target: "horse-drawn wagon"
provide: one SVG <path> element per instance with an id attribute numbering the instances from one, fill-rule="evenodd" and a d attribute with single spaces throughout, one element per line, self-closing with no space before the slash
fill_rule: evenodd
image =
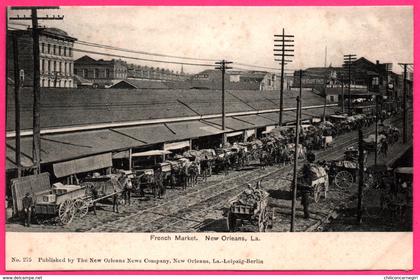
<path id="1" fill-rule="evenodd" d="M 315 202 L 317 203 L 321 197 L 322 193 L 326 199 L 329 188 L 329 178 L 327 173 L 325 169 L 320 165 L 315 164 L 311 163 L 312 164 L 305 164 L 303 168 L 299 171 L 298 176 L 297 185 L 298 183 L 298 190 L 303 191 L 309 191 L 313 197 Z"/>
<path id="2" fill-rule="evenodd" d="M 233 232 L 238 228 L 238 221 L 242 223 L 247 222 L 258 227 L 258 232 L 265 232 L 269 226 L 272 226 L 274 212 L 268 209 L 269 195 L 267 192 L 258 188 L 254 188 L 249 185 L 241 194 L 240 194 L 229 201 L 229 208 L 227 214 L 227 230 Z"/>

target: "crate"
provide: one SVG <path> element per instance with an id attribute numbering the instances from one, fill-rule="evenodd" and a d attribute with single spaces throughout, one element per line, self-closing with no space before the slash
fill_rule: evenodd
<path id="1" fill-rule="evenodd" d="M 41 195 L 39 195 L 36 197 L 36 201 L 37 205 L 39 203 L 54 203 L 56 200 L 56 195 L 54 194 L 45 194 Z"/>
<path id="2" fill-rule="evenodd" d="M 235 214 L 253 214 L 254 210 L 252 207 L 244 205 L 232 205 L 231 208 L 231 212 Z"/>

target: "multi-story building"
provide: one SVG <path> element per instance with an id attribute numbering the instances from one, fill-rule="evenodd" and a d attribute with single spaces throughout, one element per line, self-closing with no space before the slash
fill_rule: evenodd
<path id="1" fill-rule="evenodd" d="M 127 77 L 131 79 L 150 80 L 176 81 L 185 81 L 188 77 L 181 68 L 181 72 L 171 70 L 157 67 L 152 67 L 144 66 L 133 64 L 128 64 L 127 66 L 128 70 Z"/>
<path id="2" fill-rule="evenodd" d="M 56 28 L 45 28 L 40 31 L 39 37 L 40 63 L 40 87 L 53 87 L 70 88 L 75 86 L 73 71 L 74 60 L 73 55 L 73 47 L 74 43 L 77 39 L 70 36 L 63 30 Z M 8 34 L 8 77 L 14 77 L 13 50 L 13 42 L 12 37 L 14 33 L 17 37 L 19 64 L 19 69 L 24 70 L 25 75 L 24 86 L 33 86 L 33 46 L 32 29 L 27 30 L 9 31 Z"/>
<path id="3" fill-rule="evenodd" d="M 122 60 L 117 59 L 105 60 L 102 59 L 96 60 L 86 55 L 74 61 L 74 74 L 80 76 L 80 77 L 93 83 L 94 87 L 109 87 L 120 81 L 127 79 L 127 73 L 128 71 L 126 62 Z"/>

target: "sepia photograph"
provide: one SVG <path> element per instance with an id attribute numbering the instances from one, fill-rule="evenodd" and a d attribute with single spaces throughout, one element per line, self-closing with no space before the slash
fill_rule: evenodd
<path id="1" fill-rule="evenodd" d="M 28 236 L 43 236 L 47 233 L 148 233 L 148 241 L 187 241 L 220 239 L 227 242 L 257 241 L 267 233 L 367 233 L 382 232 L 413 233 L 413 6 L 317 7 L 234 7 L 52 6 L 22 7 L 7 7 L 6 114 L 6 228 L 8 234 L 24 233 Z"/>

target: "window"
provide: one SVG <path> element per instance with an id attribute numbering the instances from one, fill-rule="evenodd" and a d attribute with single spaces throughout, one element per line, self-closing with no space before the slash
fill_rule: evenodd
<path id="1" fill-rule="evenodd" d="M 56 45 L 53 45 L 53 54 L 56 55 Z"/>
<path id="2" fill-rule="evenodd" d="M 64 74 L 66 77 L 68 72 L 67 69 L 67 62 L 65 62 L 64 65 Z"/>
<path id="3" fill-rule="evenodd" d="M 58 71 L 61 75 L 62 71 L 62 62 L 59 62 L 59 67 Z"/>
<path id="4" fill-rule="evenodd" d="M 48 73 L 51 73 L 51 62 L 52 61 L 48 60 Z"/>
<path id="5" fill-rule="evenodd" d="M 58 53 L 61 57 L 62 53 L 62 48 L 60 45 L 58 48 Z"/>
<path id="6" fill-rule="evenodd" d="M 99 78 L 99 69 L 94 69 L 94 78 Z"/>
<path id="7" fill-rule="evenodd" d="M 41 59 L 41 63 L 40 67 L 41 69 L 40 68 L 41 73 L 44 73 L 45 69 L 45 60 L 43 59 Z"/>
<path id="8" fill-rule="evenodd" d="M 69 84 L 70 89 L 72 86 L 72 81 L 70 79 Z"/>
<path id="9" fill-rule="evenodd" d="M 57 70 L 57 68 L 56 70 L 57 65 L 55 60 L 53 63 L 53 74 L 55 74 Z"/>
<path id="10" fill-rule="evenodd" d="M 110 78 L 110 70 L 108 69 L 106 69 L 106 78 Z"/>
<path id="11" fill-rule="evenodd" d="M 334 96 L 330 96 L 330 101 L 333 102 L 334 102 Z"/>
<path id="12" fill-rule="evenodd" d="M 83 78 L 87 78 L 88 74 L 88 70 L 87 69 L 83 69 Z"/>
<path id="13" fill-rule="evenodd" d="M 51 46 L 49 43 L 47 46 L 47 53 L 50 54 L 51 52 Z"/>
<path id="14" fill-rule="evenodd" d="M 45 53 L 45 43 L 42 43 L 41 46 L 41 53 Z"/>
<path id="15" fill-rule="evenodd" d="M 67 87 L 67 81 L 65 79 L 64 83 L 64 87 Z"/>
<path id="16" fill-rule="evenodd" d="M 69 56 L 72 56 L 72 50 L 73 49 L 69 48 Z"/>
<path id="17" fill-rule="evenodd" d="M 67 54 L 67 47 L 64 47 L 63 50 L 63 55 L 66 56 Z"/>
<path id="18" fill-rule="evenodd" d="M 41 83 L 41 87 L 45 87 L 45 79 L 42 79 Z"/>

